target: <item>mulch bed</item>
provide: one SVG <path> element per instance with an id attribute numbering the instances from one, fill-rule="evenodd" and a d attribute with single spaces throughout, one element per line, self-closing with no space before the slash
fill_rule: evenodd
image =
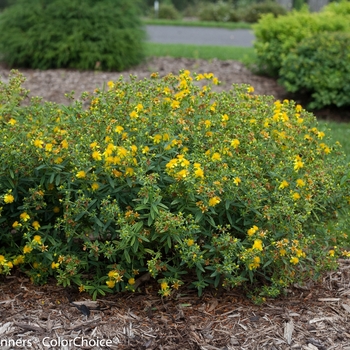
<path id="1" fill-rule="evenodd" d="M 49 344 L 51 349 L 167 349 L 193 349 L 210 350 L 215 349 L 280 350 L 291 349 L 320 350 L 350 350 L 350 260 L 341 260 L 338 270 L 326 274 L 319 283 L 311 283 L 307 286 L 295 286 L 287 291 L 285 296 L 268 300 L 262 305 L 255 305 L 239 291 L 207 290 L 201 298 L 197 296 L 196 291 L 184 288 L 166 298 L 160 297 L 157 293 L 158 286 L 150 282 L 143 285 L 138 293 L 128 293 L 110 294 L 94 302 L 84 293 L 76 292 L 72 289 L 65 289 L 52 283 L 42 286 L 33 286 L 27 278 L 19 276 L 3 277 L 0 283 L 0 333 L 1 349 L 21 348 L 8 346 L 10 341 L 26 342 L 36 349 L 47 349 Z M 87 307 L 81 311 L 81 304 Z M 86 308 L 91 313 L 87 317 Z"/>

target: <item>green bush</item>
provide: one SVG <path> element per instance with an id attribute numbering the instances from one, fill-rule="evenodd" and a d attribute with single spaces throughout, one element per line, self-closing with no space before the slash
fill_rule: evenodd
<path id="1" fill-rule="evenodd" d="M 284 61 L 279 73 L 281 83 L 289 92 L 302 92 L 305 94 L 311 94 L 312 100 L 309 106 L 311 108 L 321 108 L 332 104 L 340 107 L 350 105 L 350 33 L 333 33 L 325 32 L 314 36 L 303 39 L 294 50 L 289 53 Z"/>
<path id="2" fill-rule="evenodd" d="M 253 95 L 253 88 L 245 85 L 233 87 L 229 92 L 213 93 L 210 85 L 219 83 L 212 73 L 191 76 L 189 71 L 159 79 L 154 72 L 150 79 L 108 82 L 108 91 L 95 90 L 94 94 L 84 93 L 80 100 L 67 107 L 50 103 L 42 103 L 35 97 L 28 106 L 21 106 L 26 92 L 21 87 L 22 77 L 15 73 L 7 84 L 0 84 L 0 148 L 0 182 L 0 270 L 5 274 L 16 268 L 27 273 L 35 283 L 43 283 L 51 275 L 64 286 L 74 283 L 95 296 L 108 292 L 135 289 L 147 276 L 158 281 L 162 296 L 168 295 L 187 281 L 201 293 L 206 286 L 231 288 L 240 285 L 259 298 L 276 295 L 287 286 L 310 277 L 317 278 L 322 271 L 335 265 L 336 257 L 350 255 L 341 247 L 345 234 L 327 231 L 327 223 L 333 220 L 339 210 L 348 209 L 349 181 L 340 144 L 330 144 L 323 131 L 319 130 L 315 117 L 291 101 L 273 101 L 273 97 Z"/>
<path id="3" fill-rule="evenodd" d="M 331 12 L 340 15 L 350 15 L 350 1 L 348 0 L 343 0 L 339 2 L 333 2 L 329 4 L 323 8 L 323 11 L 327 12 Z"/>
<path id="4" fill-rule="evenodd" d="M 279 71 L 285 58 L 297 45 L 304 38 L 323 32 L 350 31 L 350 17 L 345 15 L 338 15 L 329 11 L 325 11 L 320 13 L 310 13 L 306 11 L 300 12 L 292 11 L 286 15 L 276 18 L 271 14 L 264 15 L 253 27 L 256 38 L 254 45 L 257 57 L 256 62 L 259 72 L 275 77 L 279 77 Z"/>
<path id="5" fill-rule="evenodd" d="M 198 15 L 200 21 L 207 21 L 226 22 L 230 21 L 231 15 L 231 13 L 235 14 L 234 7 L 229 3 L 228 3 L 221 1 L 216 2 L 218 3 L 208 3 L 201 5 Z"/>
<path id="6" fill-rule="evenodd" d="M 140 63 L 143 57 L 143 45 L 144 33 L 136 8 L 135 1 L 125 0 L 119 0 L 117 6 L 114 0 L 104 0 L 100 1 L 86 0 L 18 0 L 14 5 L 4 10 L 0 15 L 0 58 L 12 67 L 26 67 L 39 69 L 64 68 L 115 70 L 119 71 Z"/>
<path id="7" fill-rule="evenodd" d="M 159 7 L 158 18 L 162 19 L 166 19 L 175 20 L 180 18 L 180 14 L 173 4 L 161 3 Z"/>
<path id="8" fill-rule="evenodd" d="M 243 19 L 245 22 L 252 23 L 256 23 L 260 19 L 262 15 L 269 13 L 273 14 L 274 18 L 281 15 L 285 15 L 288 11 L 283 7 L 277 3 L 272 1 L 265 1 L 267 2 L 257 3 L 250 6 L 245 9 L 245 13 Z"/>

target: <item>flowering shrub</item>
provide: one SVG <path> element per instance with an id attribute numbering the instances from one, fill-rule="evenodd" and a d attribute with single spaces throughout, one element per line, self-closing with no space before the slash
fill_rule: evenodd
<path id="1" fill-rule="evenodd" d="M 0 85 L 0 146 L 4 151 L 0 153 L 0 201 L 1 205 L 0 258 L 1 273 L 9 273 L 16 268 L 29 274 L 34 283 L 43 283 L 52 275 L 64 286 L 74 283 L 94 296 L 112 291 L 133 290 L 147 274 L 158 281 L 161 295 L 166 296 L 183 285 L 186 275 L 200 294 L 206 286 L 232 288 L 241 284 L 260 297 L 277 295 L 286 286 L 312 276 L 317 277 L 324 269 L 334 266 L 336 257 L 350 253 L 340 248 L 345 232 L 328 232 L 327 225 L 337 213 L 348 205 L 348 179 L 339 143 L 330 144 L 323 131 L 319 130 L 314 116 L 292 101 L 273 101 L 273 97 L 253 95 L 253 88 L 245 85 L 235 86 L 228 92 L 214 93 L 210 87 L 219 81 L 211 74 L 191 74 L 186 70 L 175 76 L 170 74 L 161 79 L 153 72 L 151 79 L 109 82 L 107 91 L 96 90 L 93 94 L 84 93 L 80 100 L 67 107 L 50 103 L 41 103 L 39 98 L 34 98 L 27 107 L 20 104 L 27 92 L 21 88 L 23 77 L 14 73 L 9 83 Z"/>

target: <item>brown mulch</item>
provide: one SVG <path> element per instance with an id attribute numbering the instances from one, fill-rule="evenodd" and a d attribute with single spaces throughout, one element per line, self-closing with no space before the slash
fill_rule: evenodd
<path id="1" fill-rule="evenodd" d="M 87 294 L 65 289 L 52 282 L 40 287 L 32 285 L 27 278 L 17 275 L 0 278 L 0 349 L 32 348 L 37 349 L 147 349 L 171 350 L 175 349 L 228 350 L 232 349 L 249 350 L 279 350 L 292 349 L 315 350 L 350 350 L 350 260 L 340 260 L 338 269 L 325 275 L 318 283 L 311 283 L 307 286 L 295 286 L 286 291 L 287 295 L 266 301 L 264 305 L 256 306 L 239 291 L 206 290 L 202 297 L 198 297 L 195 290 L 184 288 L 166 298 L 161 298 L 157 293 L 158 287 L 149 281 L 140 287 L 140 291 L 134 293 L 107 295 L 93 303 Z M 127 79 L 130 73 L 140 78 L 149 77 L 150 73 L 156 71 L 163 75 L 185 69 L 198 73 L 213 72 L 221 81 L 218 91 L 229 88 L 232 83 L 246 83 L 254 86 L 256 93 L 273 95 L 277 100 L 289 97 L 274 79 L 254 75 L 239 62 L 214 60 L 210 61 L 166 58 L 153 58 L 147 62 L 121 74 Z M 46 100 L 61 103 L 69 103 L 64 94 L 74 90 L 78 98 L 83 91 L 91 91 L 111 80 L 117 80 L 121 73 L 92 71 L 84 72 L 60 69 L 47 71 L 19 70 L 28 78 L 24 86 L 31 90 L 31 96 L 41 96 Z M 6 80 L 10 71 L 5 67 L 0 65 L 0 79 Z M 342 119 L 340 111 L 327 110 L 327 116 Z M 112 342 L 109 346 L 104 346 L 103 340 Z M 83 337 L 85 341 L 84 346 L 78 346 Z M 83 315 L 87 308 L 90 312 L 90 316 Z M 72 304 L 72 299 L 82 311 Z M 76 337 L 77 346 L 72 343 Z M 61 344 L 55 345 L 60 338 Z"/>
<path id="2" fill-rule="evenodd" d="M 319 283 L 301 287 L 296 286 L 286 291 L 288 295 L 267 301 L 262 306 L 255 305 L 241 294 L 239 290 L 227 291 L 207 291 L 199 298 L 194 290 L 183 289 L 166 298 L 161 298 L 157 293 L 157 287 L 151 283 L 143 285 L 139 293 L 124 293 L 109 295 L 92 302 L 87 294 L 72 293 L 52 283 L 39 287 L 32 285 L 26 277 L 10 276 L 2 279 L 0 283 L 0 342 L 11 339 L 30 342 L 34 349 L 45 349 L 47 344 L 52 344 L 51 348 L 74 349 L 159 349 L 170 350 L 174 349 L 228 350 L 235 349 L 260 350 L 264 349 L 275 350 L 295 349 L 316 350 L 350 350 L 350 260 L 341 260 L 338 270 L 327 274 Z M 78 346 L 84 338 L 91 346 L 54 347 L 59 338 L 64 346 L 75 338 Z M 86 305 L 90 312 L 88 318 L 71 303 L 72 299 L 75 303 Z M 109 340 L 109 346 L 101 346 L 101 339 Z"/>

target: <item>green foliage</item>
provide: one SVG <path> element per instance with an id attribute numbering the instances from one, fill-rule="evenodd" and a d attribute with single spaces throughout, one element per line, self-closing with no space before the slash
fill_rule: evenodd
<path id="1" fill-rule="evenodd" d="M 253 88 L 245 85 L 233 87 L 229 92 L 213 93 L 210 86 L 219 82 L 211 73 L 191 76 L 190 72 L 184 71 L 176 76 L 170 74 L 160 80 L 154 72 L 151 79 L 109 82 L 107 91 L 95 90 L 94 94 L 84 93 L 80 99 L 68 107 L 49 103 L 41 103 L 37 97 L 24 107 L 21 103 L 27 92 L 21 88 L 22 77 L 14 72 L 8 84 L 0 84 L 0 147 L 7 152 L 0 152 L 0 269 L 3 274 L 17 268 L 28 274 L 35 283 L 43 283 L 52 275 L 64 286 L 75 283 L 95 297 L 110 291 L 133 290 L 138 286 L 138 276 L 148 274 L 159 282 L 161 295 L 166 296 L 183 284 L 185 274 L 200 294 L 206 286 L 229 288 L 242 285 L 261 300 L 266 296 L 275 296 L 288 285 L 310 277 L 317 278 L 325 269 L 334 267 L 337 257 L 350 255 L 342 248 L 345 232 L 330 232 L 326 226 L 342 210 L 348 209 L 349 176 L 339 144 L 331 144 L 319 128 L 315 117 L 291 101 L 273 101 L 272 97 L 253 95 Z"/>
<path id="2" fill-rule="evenodd" d="M 245 9 L 244 14 L 243 20 L 249 23 L 256 23 L 260 19 L 262 15 L 269 13 L 270 13 L 275 17 L 282 15 L 286 15 L 287 11 L 284 7 L 275 2 L 271 1 L 265 1 L 267 2 L 257 3 L 250 6 Z"/>
<path id="3" fill-rule="evenodd" d="M 323 11 L 328 12 L 334 13 L 340 15 L 350 15 L 350 1 L 348 0 L 343 0 L 339 2 L 334 2 L 329 4 L 325 7 L 324 7 Z"/>
<path id="4" fill-rule="evenodd" d="M 0 47 L 1 59 L 12 67 L 26 67 L 42 69 L 61 68 L 116 70 L 123 70 L 140 62 L 143 57 L 143 44 L 144 34 L 138 14 L 135 1 L 125 0 L 118 0 L 118 5 L 112 0 L 103 0 L 99 1 L 87 0 L 18 0 L 14 5 L 4 10 L 0 15 Z"/>
<path id="5" fill-rule="evenodd" d="M 256 38 L 254 45 L 257 56 L 257 67 L 260 72 L 271 76 L 278 77 L 280 69 L 285 58 L 292 50 L 296 48 L 297 44 L 303 39 L 322 32 L 350 31 L 350 21 L 349 16 L 343 15 L 337 15 L 330 11 L 326 11 L 318 13 L 310 13 L 304 10 L 303 12 L 299 12 L 293 11 L 285 16 L 281 16 L 276 18 L 271 14 L 263 16 L 258 23 L 253 26 Z"/>
<path id="6" fill-rule="evenodd" d="M 311 94 L 312 100 L 308 108 L 321 108 L 332 104 L 340 107 L 350 105 L 350 33 L 332 33 L 326 32 L 303 39 L 294 50 L 289 53 L 285 59 L 279 73 L 281 83 L 289 92 L 299 92 L 305 94 Z"/>
<path id="7" fill-rule="evenodd" d="M 208 3 L 202 4 L 198 13 L 198 16 L 201 21 L 207 21 L 226 22 L 230 21 L 231 13 L 234 13 L 234 7 L 229 3 L 223 1 L 219 1 L 216 3 Z"/>
<path id="8" fill-rule="evenodd" d="M 161 19 L 170 19 L 175 20 L 180 18 L 180 14 L 173 4 L 161 3 L 159 7 L 158 18 Z"/>

